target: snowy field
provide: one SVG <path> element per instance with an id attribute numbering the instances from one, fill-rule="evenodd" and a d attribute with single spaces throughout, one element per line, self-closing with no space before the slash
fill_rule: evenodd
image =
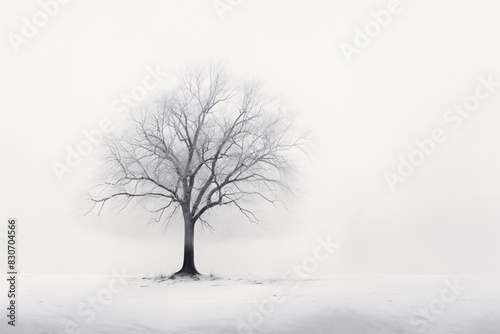
<path id="1" fill-rule="evenodd" d="M 19 292 L 16 327 L 7 326 L 4 315 L 1 333 L 35 334 L 92 333 L 134 334 L 139 333 L 241 333 L 382 334 L 422 333 L 457 334 L 500 334 L 500 282 L 497 277 L 487 276 L 459 277 L 415 276 L 331 276 L 312 279 L 278 280 L 252 278 L 206 279 L 195 282 L 118 277 L 104 277 L 46 276 L 20 276 L 18 288 Z"/>

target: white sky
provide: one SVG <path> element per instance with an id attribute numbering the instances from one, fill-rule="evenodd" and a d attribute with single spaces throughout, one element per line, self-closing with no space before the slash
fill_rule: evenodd
<path id="1" fill-rule="evenodd" d="M 36 273 L 108 273 L 114 268 L 124 268 L 132 274 L 172 272 L 181 264 L 181 223 L 163 233 L 161 228 L 143 228 L 148 218 L 141 210 L 84 218 L 78 202 L 98 172 L 97 153 L 85 158 L 79 166 L 60 183 L 51 168 L 52 161 L 64 162 L 67 146 L 74 147 L 84 138 L 82 132 L 97 127 L 102 118 L 111 118 L 117 126 L 120 122 L 111 111 L 112 102 L 141 82 L 149 66 L 175 71 L 190 63 L 227 60 L 235 74 L 264 80 L 270 90 L 287 99 L 289 109 L 296 112 L 314 131 L 317 147 L 300 180 L 301 199 L 289 203 L 289 212 L 261 208 L 266 230 L 248 223 L 241 217 L 225 211 L 214 217 L 219 232 L 196 231 L 197 264 L 201 272 L 278 275 L 313 252 L 316 237 L 329 235 L 343 244 L 318 273 L 403 273 L 407 274 L 478 273 L 500 273 L 496 263 L 500 248 L 500 175 L 499 122 L 500 90 L 482 103 L 479 109 L 457 130 L 448 130 L 449 139 L 393 193 L 384 179 L 384 172 L 396 169 L 399 155 L 408 156 L 415 140 L 428 137 L 433 129 L 444 125 L 443 112 L 474 92 L 479 77 L 491 74 L 500 81 L 500 3 L 492 1 L 420 1 L 402 0 L 403 12 L 393 17 L 391 23 L 348 65 L 339 48 L 341 42 L 353 43 L 355 26 L 362 27 L 371 20 L 370 11 L 386 8 L 389 1 L 282 1 L 244 0 L 220 21 L 211 1 L 135 1 L 72 0 L 15 54 L 7 36 L 21 31 L 23 17 L 29 18 L 40 9 L 36 1 L 1 1 L 0 17 L 2 63 L 0 77 L 1 115 L 0 124 L 2 165 L 1 220 L 14 215 L 20 222 L 20 271 Z"/>

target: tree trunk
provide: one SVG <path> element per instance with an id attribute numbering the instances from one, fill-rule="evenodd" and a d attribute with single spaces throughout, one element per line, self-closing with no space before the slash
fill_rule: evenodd
<path id="1" fill-rule="evenodd" d="M 195 266 L 194 257 L 194 229 L 195 225 L 191 218 L 189 213 L 184 213 L 185 236 L 184 241 L 184 258 L 182 268 L 172 276 L 193 276 L 200 275 Z"/>

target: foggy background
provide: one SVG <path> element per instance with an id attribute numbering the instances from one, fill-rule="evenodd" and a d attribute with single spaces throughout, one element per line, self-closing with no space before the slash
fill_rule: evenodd
<path id="1" fill-rule="evenodd" d="M 310 161 L 302 165 L 298 199 L 287 200 L 288 211 L 258 204 L 263 227 L 256 226 L 234 211 L 222 210 L 210 218 L 218 232 L 197 228 L 195 244 L 196 263 L 201 273 L 277 276 L 313 253 L 317 238 L 329 236 L 343 244 L 319 270 L 320 274 L 378 273 L 383 274 L 500 274 L 497 258 L 500 251 L 499 198 L 500 181 L 499 91 L 491 96 L 456 130 L 447 130 L 448 140 L 392 193 L 383 174 L 397 169 L 399 155 L 407 156 L 415 147 L 414 140 L 427 138 L 435 127 L 443 126 L 443 113 L 473 92 L 481 75 L 500 80 L 499 3 L 488 1 L 401 1 L 402 11 L 348 64 L 340 48 L 341 42 L 353 43 L 355 26 L 362 27 L 372 19 L 370 12 L 387 8 L 388 1 L 243 1 L 220 19 L 211 1 L 101 1 L 73 1 L 66 5 L 15 54 L 7 35 L 21 31 L 23 17 L 30 18 L 39 8 L 37 1 L 1 1 L 0 17 L 2 66 L 0 76 L 1 94 L 1 218 L 0 233 L 5 234 L 7 217 L 19 218 L 19 273 L 48 274 L 108 274 L 122 268 L 130 275 L 172 273 L 181 266 L 183 226 L 179 221 L 164 232 L 162 226 L 146 226 L 149 216 L 140 208 L 83 217 L 81 199 L 99 173 L 99 147 L 60 182 L 51 167 L 54 161 L 64 163 L 67 146 L 74 148 L 84 139 L 83 131 L 97 128 L 102 118 L 110 118 L 118 128 L 122 121 L 112 111 L 113 102 L 142 81 L 149 67 L 175 72 L 187 65 L 226 60 L 233 74 L 263 80 L 268 90 L 285 99 L 289 110 L 298 114 L 300 122 L 312 129 L 315 142 Z"/>

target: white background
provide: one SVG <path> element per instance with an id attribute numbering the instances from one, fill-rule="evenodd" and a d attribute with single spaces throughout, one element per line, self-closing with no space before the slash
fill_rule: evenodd
<path id="1" fill-rule="evenodd" d="M 148 66 L 175 72 L 186 65 L 226 60 L 236 76 L 257 78 L 265 82 L 269 90 L 285 98 L 289 109 L 298 113 L 301 121 L 313 129 L 316 144 L 297 184 L 302 192 L 288 203 L 289 211 L 260 206 L 263 228 L 247 223 L 243 217 L 225 211 L 211 218 L 219 232 L 196 231 L 196 262 L 203 273 L 278 275 L 313 252 L 316 238 L 330 236 L 343 244 L 329 261 L 321 266 L 320 273 L 499 274 L 500 232 L 499 194 L 500 172 L 499 92 L 481 104 L 480 108 L 457 130 L 448 130 L 449 139 L 393 193 L 384 178 L 385 171 L 396 171 L 399 155 L 407 156 L 415 147 L 414 140 L 428 137 L 433 129 L 442 125 L 445 111 L 474 92 L 479 76 L 491 75 L 500 80 L 499 3 L 492 1 L 422 0 L 401 2 L 403 9 L 349 65 L 340 50 L 341 42 L 353 43 L 355 26 L 362 27 L 371 20 L 370 12 L 387 8 L 387 1 L 243 1 L 221 21 L 211 1 L 131 1 L 75 0 L 61 7 L 59 13 L 15 54 L 8 33 L 21 33 L 23 16 L 30 19 L 40 8 L 36 1 L 0 1 L 1 54 L 0 93 L 1 101 L 0 134 L 2 187 L 0 191 L 1 233 L 5 233 L 7 217 L 19 218 L 20 271 L 25 273 L 104 274 L 120 268 L 137 275 L 175 272 L 182 262 L 182 224 L 174 224 L 165 233 L 160 226 L 145 228 L 149 218 L 140 209 L 84 218 L 80 201 L 99 171 L 98 149 L 60 182 L 52 170 L 53 161 L 64 162 L 67 146 L 74 148 L 84 138 L 83 131 L 95 128 L 104 117 L 120 123 L 111 110 L 112 102 L 141 82 Z"/>

